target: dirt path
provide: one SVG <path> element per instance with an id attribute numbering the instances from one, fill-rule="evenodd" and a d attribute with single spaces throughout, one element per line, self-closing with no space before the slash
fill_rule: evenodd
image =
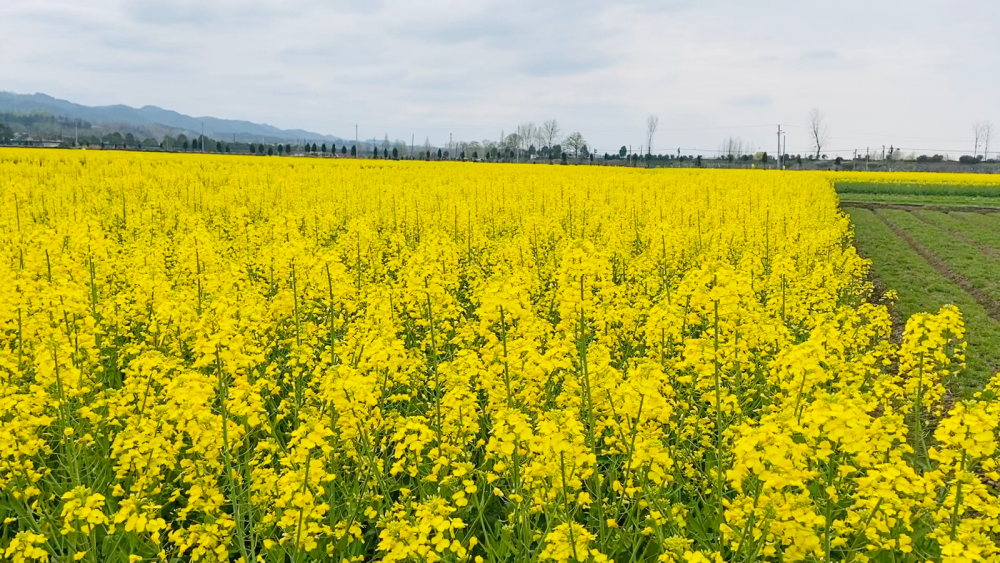
<path id="1" fill-rule="evenodd" d="M 877 210 L 873 209 L 873 213 L 895 234 L 904 241 L 919 255 L 923 258 L 939 273 L 944 277 L 967 292 L 987 313 L 994 320 L 1000 323 L 1000 305 L 976 287 L 968 280 L 950 268 L 946 262 L 941 259 Z"/>
<path id="2" fill-rule="evenodd" d="M 912 203 L 870 202 L 863 202 L 841 201 L 839 206 L 843 207 L 868 209 L 874 212 L 880 209 L 891 209 L 909 211 L 924 210 L 946 212 L 1000 213 L 1000 207 L 979 206 L 965 205 L 936 205 Z"/>

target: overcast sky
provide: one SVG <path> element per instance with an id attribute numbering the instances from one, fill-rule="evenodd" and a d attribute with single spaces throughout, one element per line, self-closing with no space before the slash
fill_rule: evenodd
<path id="1" fill-rule="evenodd" d="M 1000 2 L 993 0 L 840 0 L 836 2 L 745 0 L 573 0 L 389 1 L 145 0 L 0 1 L 0 90 L 46 94 L 89 105 L 155 105 L 192 115 L 242 119 L 354 138 L 354 123 L 360 124 L 360 136 L 446 143 L 451 132 L 457 140 L 495 139 L 524 122 L 557 119 L 565 132 L 578 131 L 601 153 L 644 143 L 644 120 L 651 112 L 661 117 L 653 151 L 710 154 L 727 135 L 739 136 L 773 153 L 777 123 L 787 129 L 788 153 L 808 151 L 806 118 L 811 107 L 821 108 L 831 128 L 830 156 L 890 144 L 919 152 L 972 152 L 972 122 L 989 119 L 1000 126 Z"/>

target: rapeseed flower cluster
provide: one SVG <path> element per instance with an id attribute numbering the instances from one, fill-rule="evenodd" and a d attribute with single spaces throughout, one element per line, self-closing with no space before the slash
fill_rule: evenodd
<path id="1" fill-rule="evenodd" d="M 1000 557 L 999 376 L 972 400 L 955 402 L 948 383 L 964 367 L 964 325 L 956 307 L 914 316 L 896 343 L 887 308 L 869 304 L 868 263 L 856 253 L 827 174 L 385 162 L 52 151 L 0 151 L 0 559 L 19 561 L 499 561 L 996 561 Z"/>

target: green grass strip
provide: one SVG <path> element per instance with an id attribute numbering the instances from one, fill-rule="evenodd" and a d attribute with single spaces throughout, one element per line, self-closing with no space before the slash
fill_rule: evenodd
<path id="1" fill-rule="evenodd" d="M 842 194 L 870 194 L 934 196 L 961 196 L 991 198 L 1000 198 L 1000 179 L 997 184 L 993 185 L 918 184 L 879 182 L 835 182 L 835 192 Z"/>
<path id="2" fill-rule="evenodd" d="M 902 229 L 946 264 L 952 271 L 969 281 L 974 288 L 982 292 L 992 301 L 1000 304 L 1000 262 L 968 242 L 963 240 L 941 228 L 923 221 L 918 217 L 910 212 L 898 210 L 880 210 L 879 212 Z"/>
<path id="3" fill-rule="evenodd" d="M 990 214 L 959 212 L 947 212 L 924 210 L 913 211 L 918 217 L 976 245 L 988 255 L 995 259 L 1000 252 L 1000 215 Z"/>
<path id="4" fill-rule="evenodd" d="M 873 274 L 887 286 L 898 291 L 899 297 L 895 309 L 904 320 L 919 312 L 936 312 L 942 305 L 955 304 L 962 311 L 967 329 L 967 369 L 948 385 L 951 391 L 961 397 L 969 397 L 986 383 L 1000 366 L 1000 326 L 974 298 L 957 285 L 946 279 L 904 241 L 895 235 L 872 211 L 854 208 L 846 210 L 855 227 L 856 243 L 863 254 L 872 261 Z"/>
<path id="5" fill-rule="evenodd" d="M 918 195 L 894 193 L 875 194 L 867 193 L 848 192 L 838 194 L 841 202 L 910 204 L 925 205 L 956 206 L 963 205 L 1000 208 L 1000 198 L 951 195 Z"/>

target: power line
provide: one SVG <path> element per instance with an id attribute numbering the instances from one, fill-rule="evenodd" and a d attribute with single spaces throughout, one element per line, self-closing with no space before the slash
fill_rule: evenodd
<path id="1" fill-rule="evenodd" d="M 964 139 L 927 138 L 925 137 L 914 137 L 909 135 L 896 133 L 892 134 L 848 131 L 835 129 L 831 129 L 831 135 L 836 135 L 840 136 L 844 135 L 853 136 L 855 135 L 867 138 L 877 138 L 881 139 L 888 138 L 904 138 L 910 140 L 923 141 L 962 142 L 968 142 Z M 785 127 L 808 129 L 808 126 L 790 125 L 785 125 Z"/>

